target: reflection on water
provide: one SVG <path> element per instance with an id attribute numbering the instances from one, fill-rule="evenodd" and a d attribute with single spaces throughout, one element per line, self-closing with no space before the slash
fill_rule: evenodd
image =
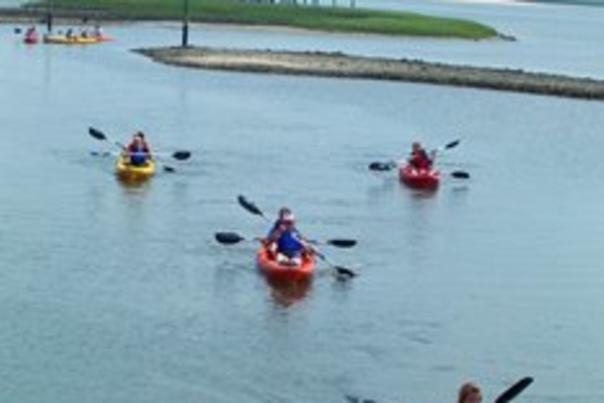
<path id="1" fill-rule="evenodd" d="M 292 280 L 276 279 L 269 276 L 264 276 L 270 291 L 271 298 L 278 304 L 285 307 L 291 306 L 306 296 L 310 290 L 312 285 L 312 277 L 293 281 Z"/>
<path id="2" fill-rule="evenodd" d="M 399 181 L 400 188 L 407 192 L 410 197 L 415 200 L 430 199 L 434 197 L 439 191 L 439 188 L 427 189 L 411 189 L 401 181 Z M 439 186 L 442 187 L 442 185 Z"/>
<path id="3" fill-rule="evenodd" d="M 141 178 L 131 177 L 120 175 L 115 175 L 116 180 L 122 187 L 125 191 L 125 194 L 143 194 L 147 192 L 151 188 L 151 184 L 154 178 Z"/>

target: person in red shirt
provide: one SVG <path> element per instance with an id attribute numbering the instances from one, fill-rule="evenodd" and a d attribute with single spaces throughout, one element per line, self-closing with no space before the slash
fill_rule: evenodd
<path id="1" fill-rule="evenodd" d="M 139 131 L 133 135 L 132 140 L 128 146 L 126 147 L 126 151 L 130 159 L 130 164 L 138 166 L 146 165 L 147 160 L 151 158 L 151 152 L 149 147 L 145 140 L 144 134 Z"/>
<path id="2" fill-rule="evenodd" d="M 433 162 L 433 160 L 424 149 L 419 142 L 414 142 L 412 145 L 412 149 L 410 158 L 408 162 L 412 166 L 417 169 L 424 170 L 431 169 Z"/>

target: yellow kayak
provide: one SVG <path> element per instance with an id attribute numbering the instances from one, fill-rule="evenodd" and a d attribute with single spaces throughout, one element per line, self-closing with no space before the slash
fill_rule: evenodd
<path id="1" fill-rule="evenodd" d="M 137 166 L 139 165 L 131 165 L 129 161 L 129 156 L 122 156 L 117 157 L 116 164 L 116 173 L 119 178 L 126 180 L 144 180 L 154 175 L 155 171 L 155 162 L 153 159 L 149 159 L 145 165 Z"/>
<path id="2" fill-rule="evenodd" d="M 101 41 L 99 38 L 93 37 L 88 37 L 76 36 L 68 37 L 64 35 L 46 35 L 44 38 L 44 42 L 50 44 L 80 45 L 100 43 Z"/>

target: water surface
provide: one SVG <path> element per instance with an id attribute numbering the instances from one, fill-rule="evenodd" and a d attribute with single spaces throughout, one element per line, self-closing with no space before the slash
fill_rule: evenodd
<path id="1" fill-rule="evenodd" d="M 602 321 L 604 307 L 601 240 L 604 235 L 602 135 L 604 105 L 600 103 L 426 85 L 198 71 L 161 66 L 123 50 L 137 44 L 170 43 L 174 36 L 145 26 L 115 28 L 119 42 L 95 47 L 26 47 L 12 36 L 12 26 L 0 26 L 0 148 L 7 154 L 0 162 L 1 262 L 0 349 L 2 400 L 17 402 L 340 402 L 348 394 L 388 402 L 454 402 L 457 386 L 466 379 L 478 380 L 489 399 L 522 376 L 531 375 L 538 381 L 517 401 L 597 403 L 604 395 Z M 250 238 L 265 233 L 266 224 L 242 211 L 234 201 L 241 192 L 254 200 L 271 216 L 284 204 L 294 208 L 303 231 L 317 238 L 350 237 L 360 240 L 355 250 L 325 250 L 333 261 L 357 270 L 361 276 L 348 284 L 337 284 L 324 270 L 308 289 L 273 289 L 253 268 L 254 243 L 227 248 L 214 244 L 213 232 L 233 229 Z M 173 163 L 178 173 L 159 175 L 142 187 L 126 187 L 113 177 L 113 159 L 90 156 L 90 151 L 112 149 L 88 137 L 87 126 L 95 126 L 122 141 L 137 128 L 145 130 L 156 149 L 189 148 L 196 154 L 190 164 Z M 394 174 L 375 175 L 366 170 L 368 162 L 400 157 L 417 137 L 433 147 L 460 137 L 463 145 L 438 160 L 444 173 L 463 168 L 473 175 L 469 182 L 446 179 L 434 195 L 420 195 L 400 186 Z M 194 34 L 220 37 L 222 30 Z"/>

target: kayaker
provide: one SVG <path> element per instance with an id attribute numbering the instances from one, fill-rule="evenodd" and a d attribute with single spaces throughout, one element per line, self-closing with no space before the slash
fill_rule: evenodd
<path id="1" fill-rule="evenodd" d="M 32 37 L 37 36 L 36 26 L 32 26 L 28 28 L 25 35 L 27 37 Z"/>
<path id="2" fill-rule="evenodd" d="M 99 38 L 103 37 L 103 32 L 101 26 L 98 24 L 96 24 L 93 29 L 93 33 L 94 37 Z"/>
<path id="3" fill-rule="evenodd" d="M 283 225 L 284 221 L 284 217 L 291 215 L 292 213 L 291 209 L 287 207 L 283 207 L 279 210 L 277 219 L 274 223 L 269 232 L 267 236 L 267 239 L 271 239 L 273 238 L 273 234 Z"/>
<path id="4" fill-rule="evenodd" d="M 481 403 L 482 399 L 481 389 L 475 384 L 471 382 L 467 382 L 462 385 L 459 391 L 458 399 L 458 403 Z"/>
<path id="5" fill-rule="evenodd" d="M 425 170 L 430 169 L 433 163 L 433 159 L 429 157 L 426 151 L 419 142 L 414 142 L 412 145 L 412 149 L 410 158 L 407 162 L 416 169 Z"/>
<path id="6" fill-rule="evenodd" d="M 65 35 L 67 39 L 68 38 L 69 39 L 73 37 L 73 30 L 72 28 L 68 28 Z"/>
<path id="7" fill-rule="evenodd" d="M 289 208 L 285 207 L 279 211 L 279 217 L 269 235 L 268 242 L 268 247 L 279 263 L 294 265 L 300 265 L 302 261 L 302 255 L 307 249 L 304 241 L 295 226 L 295 217 Z"/>
<path id="8" fill-rule="evenodd" d="M 151 158 L 151 152 L 149 147 L 145 140 L 145 137 L 143 133 L 139 131 L 133 135 L 132 140 L 128 146 L 126 147 L 126 151 L 130 158 L 130 165 L 141 166 L 146 164 L 148 159 Z"/>

